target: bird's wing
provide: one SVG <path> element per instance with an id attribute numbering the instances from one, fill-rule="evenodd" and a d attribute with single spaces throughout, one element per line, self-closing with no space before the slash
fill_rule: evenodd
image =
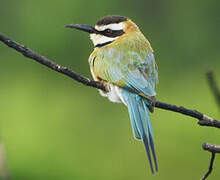
<path id="1" fill-rule="evenodd" d="M 97 53 L 93 63 L 93 69 L 95 76 L 101 79 L 114 84 L 120 87 L 126 88 L 134 91 L 142 95 L 151 96 L 156 96 L 155 87 L 158 78 L 157 71 L 157 67 L 155 61 L 154 56 L 152 51 L 146 48 L 137 48 L 137 50 L 131 46 L 128 46 L 131 48 L 125 49 L 121 48 L 117 46 L 112 47 L 104 48 Z"/>

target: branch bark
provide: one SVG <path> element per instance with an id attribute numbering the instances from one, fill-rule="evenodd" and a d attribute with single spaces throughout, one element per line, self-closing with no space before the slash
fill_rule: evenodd
<path id="1" fill-rule="evenodd" d="M 220 153 L 220 145 L 218 145 L 207 143 L 203 143 L 203 145 L 202 146 L 205 151 L 208 151 L 212 153 Z"/>

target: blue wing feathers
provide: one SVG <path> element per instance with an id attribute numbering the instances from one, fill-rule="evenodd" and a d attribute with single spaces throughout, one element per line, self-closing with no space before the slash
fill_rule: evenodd
<path id="1" fill-rule="evenodd" d="M 126 93 L 128 92 L 124 90 L 123 96 L 127 104 L 128 109 L 129 113 L 130 120 L 131 122 L 132 128 L 135 138 L 136 138 L 140 140 L 141 138 L 137 125 L 135 118 L 135 116 L 137 113 L 133 107 L 132 102 L 129 100 L 133 97 L 130 96 L 133 94 L 129 93 Z"/>
<path id="2" fill-rule="evenodd" d="M 130 90 L 135 90 L 148 96 L 156 96 L 155 87 L 156 82 L 157 84 L 157 72 L 156 63 L 154 57 L 153 52 L 146 50 L 141 56 L 135 52 L 131 51 L 127 52 L 127 50 L 125 51 L 120 50 L 122 49 L 112 48 L 107 48 L 99 55 L 106 68 L 106 72 L 102 75 L 100 75 L 100 79 L 101 78 L 108 81 L 113 83 L 121 87 L 126 87 L 132 89 Z M 116 83 L 121 82 L 124 81 L 123 84 L 118 84 Z M 103 69 L 103 66 L 99 68 Z"/>
<path id="3" fill-rule="evenodd" d="M 134 134 L 134 135 L 137 139 L 141 139 L 145 147 L 147 154 L 152 173 L 154 173 L 155 170 L 158 171 L 157 159 L 156 158 L 154 143 L 153 138 L 153 132 L 148 112 L 147 105 L 148 101 L 147 101 L 141 96 L 137 94 L 129 92 L 126 90 L 122 89 L 122 94 L 128 108 L 129 113 L 133 130 Z M 153 157 L 154 165 L 153 167 L 152 156 Z"/>
<path id="4" fill-rule="evenodd" d="M 129 114 L 132 126 L 134 135 L 135 137 L 136 138 L 140 140 L 141 138 L 141 136 L 138 129 L 135 119 L 135 113 L 131 107 L 130 103 L 129 106 L 131 108 L 128 108 L 129 112 Z"/>

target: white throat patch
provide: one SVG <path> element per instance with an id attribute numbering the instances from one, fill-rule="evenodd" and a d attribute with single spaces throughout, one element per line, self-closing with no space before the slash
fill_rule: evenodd
<path id="1" fill-rule="evenodd" d="M 103 44 L 109 42 L 116 40 L 118 37 L 113 37 L 115 38 L 109 37 L 107 37 L 103 35 L 97 34 L 90 34 L 90 38 L 92 41 L 94 45 L 95 46 Z"/>

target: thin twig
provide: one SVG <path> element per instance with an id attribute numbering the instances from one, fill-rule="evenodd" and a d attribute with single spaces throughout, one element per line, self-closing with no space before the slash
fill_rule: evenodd
<path id="1" fill-rule="evenodd" d="M 210 87 L 212 91 L 216 101 L 220 109 L 220 91 L 217 84 L 214 73 L 212 71 L 208 71 L 206 75 L 207 75 L 207 79 Z"/>
<path id="2" fill-rule="evenodd" d="M 1 34 L 0 35 L 0 41 L 2 42 L 9 47 L 12 48 L 18 52 L 22 53 L 25 57 L 32 59 L 45 66 L 60 73 L 64 74 L 69 77 L 85 85 L 106 91 L 108 90 L 100 83 L 89 79 L 75 72 L 52 61 L 47 58 L 20 44 L 16 42 Z M 162 109 L 171 111 L 183 114 L 189 116 L 190 116 L 199 120 L 198 124 L 202 126 L 209 126 L 213 127 L 220 128 L 220 121 L 217 120 L 206 115 L 195 110 L 188 109 L 181 106 L 178 106 L 157 101 L 155 105 L 155 107 Z"/>
<path id="3" fill-rule="evenodd" d="M 215 153 L 211 153 L 211 157 L 208 171 L 206 173 L 202 179 L 203 180 L 207 179 L 207 178 L 211 173 L 213 169 L 213 166 L 215 158 Z"/>
<path id="4" fill-rule="evenodd" d="M 213 169 L 214 162 L 216 153 L 220 153 L 220 145 L 218 145 L 207 143 L 203 143 L 202 148 L 204 148 L 202 149 L 211 153 L 211 157 L 208 170 L 205 174 L 201 180 L 203 180 L 207 179 L 207 178 L 211 173 Z"/>

